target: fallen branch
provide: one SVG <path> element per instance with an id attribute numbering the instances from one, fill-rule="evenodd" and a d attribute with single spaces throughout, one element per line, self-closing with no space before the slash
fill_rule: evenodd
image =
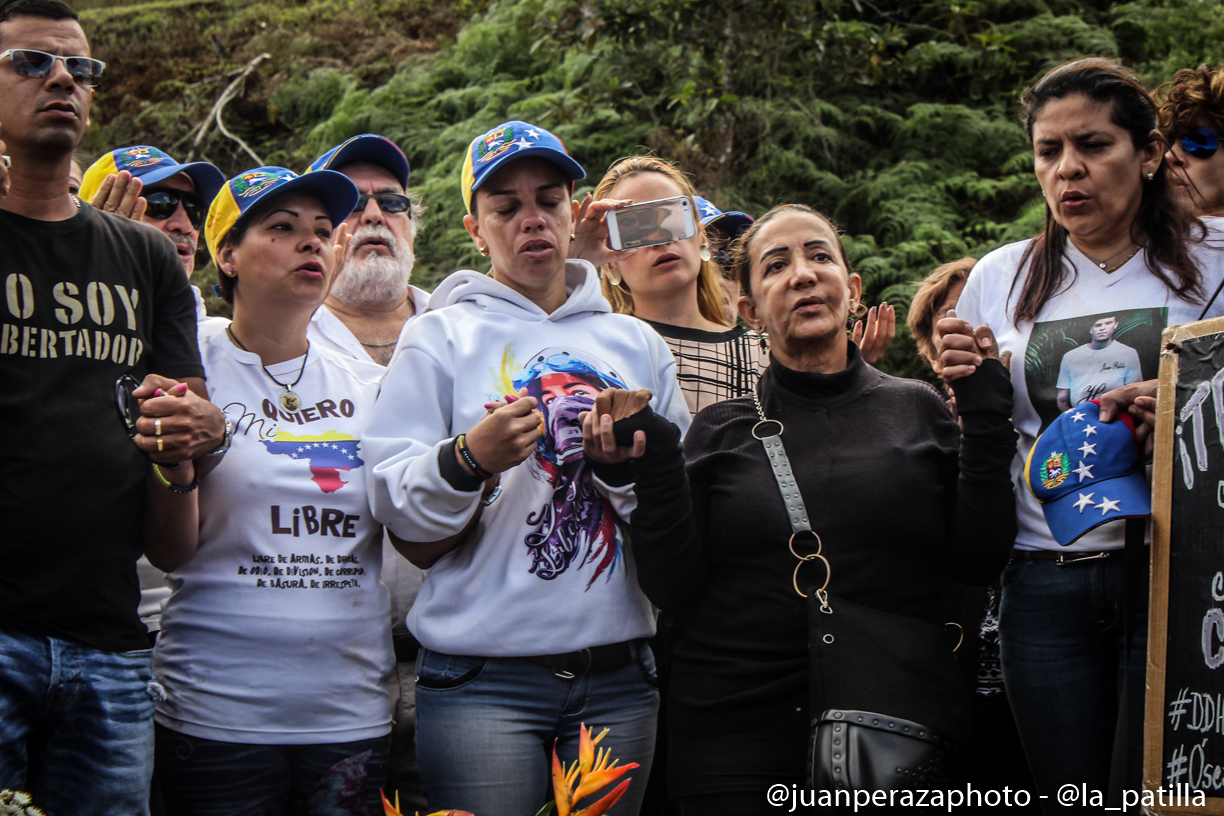
<path id="1" fill-rule="evenodd" d="M 246 79 L 253 72 L 260 62 L 270 58 L 270 53 L 262 53 L 248 62 L 244 68 L 219 97 L 207 116 L 197 125 L 198 131 L 186 160 L 188 162 L 193 161 L 195 155 L 209 135 L 214 124 L 219 132 L 236 143 L 252 157 L 258 166 L 263 166 L 264 162 L 245 142 L 227 129 L 222 120 L 222 114 L 225 106 L 241 92 Z"/>

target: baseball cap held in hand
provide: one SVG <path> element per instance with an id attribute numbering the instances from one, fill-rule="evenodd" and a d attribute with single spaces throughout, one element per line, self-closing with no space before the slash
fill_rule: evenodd
<path id="1" fill-rule="evenodd" d="M 1145 469 L 1135 440 L 1133 419 L 1124 411 L 1111 423 L 1100 422 L 1100 401 L 1093 400 L 1081 404 L 1062 414 L 1039 436 L 1025 464 L 1025 484 L 1040 503 L 1052 535 L 1060 545 L 1067 546 L 1086 533 L 1100 525 L 1120 519 L 1149 516 L 1151 512 L 1151 493 L 1145 478 Z"/>

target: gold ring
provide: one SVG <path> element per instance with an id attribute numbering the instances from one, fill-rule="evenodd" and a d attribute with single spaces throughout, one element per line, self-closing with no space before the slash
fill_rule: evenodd
<path id="1" fill-rule="evenodd" d="M 161 427 L 161 419 L 157 418 L 154 423 L 155 431 L 155 435 L 160 437 L 162 432 Z"/>
<path id="2" fill-rule="evenodd" d="M 157 439 L 157 448 L 159 452 L 163 452 L 164 449 L 163 444 L 163 440 L 160 436 Z"/>

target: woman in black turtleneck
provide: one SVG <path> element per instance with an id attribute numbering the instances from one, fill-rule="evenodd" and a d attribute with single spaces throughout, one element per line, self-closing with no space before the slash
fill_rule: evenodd
<path id="1" fill-rule="evenodd" d="M 942 624 L 942 576 L 984 586 L 1000 574 L 1015 537 L 1014 502 L 1009 467 L 1015 449 L 1010 378 L 986 339 L 976 346 L 971 329 L 948 317 L 942 326 L 960 338 L 945 344 L 950 364 L 962 424 L 959 428 L 939 394 L 927 384 L 886 376 L 865 363 L 844 330 L 861 294 L 861 279 L 849 272 L 838 233 L 827 220 L 807 207 L 791 204 L 769 212 L 745 235 L 737 264 L 746 296 L 739 302 L 742 317 L 769 336 L 772 360 L 757 388 L 765 416 L 784 423 L 783 442 L 832 574 L 831 593 L 858 604 Z M 777 484 L 752 427 L 760 420 L 750 395 L 701 410 L 681 448 L 678 429 L 648 410 L 643 393 L 605 392 L 585 426 L 587 454 L 607 481 L 634 479 L 638 505 L 631 518 L 631 537 L 640 585 L 655 604 L 679 617 L 683 635 L 674 652 L 670 698 L 670 793 L 687 816 L 777 812 L 763 795 L 772 784 L 803 785 L 808 729 L 808 635 L 806 603 L 791 586 L 796 560 L 787 547 L 791 531 Z"/>

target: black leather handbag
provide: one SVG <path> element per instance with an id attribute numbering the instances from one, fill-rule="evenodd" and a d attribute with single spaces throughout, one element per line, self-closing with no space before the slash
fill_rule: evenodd
<path id="1" fill-rule="evenodd" d="M 761 442 L 782 494 L 792 532 L 789 547 L 798 560 L 793 579 L 794 591 L 808 599 L 811 727 L 808 754 L 808 783 L 813 790 L 907 790 L 951 787 L 961 779 L 966 747 L 972 744 L 972 703 L 954 656 L 955 646 L 949 630 L 929 622 L 864 607 L 827 593 L 832 574 L 819 537 L 813 530 L 781 439 L 783 424 L 766 418 L 754 390 L 759 421 L 752 433 Z M 824 585 L 801 589 L 801 567 L 817 561 L 824 569 Z"/>
<path id="2" fill-rule="evenodd" d="M 948 630 L 925 621 L 875 610 L 827 595 L 823 601 L 814 591 L 809 598 L 810 703 L 813 714 L 808 756 L 809 784 L 817 790 L 898 790 L 954 787 L 964 773 L 965 747 L 972 741 L 972 703 L 954 656 Z"/>

